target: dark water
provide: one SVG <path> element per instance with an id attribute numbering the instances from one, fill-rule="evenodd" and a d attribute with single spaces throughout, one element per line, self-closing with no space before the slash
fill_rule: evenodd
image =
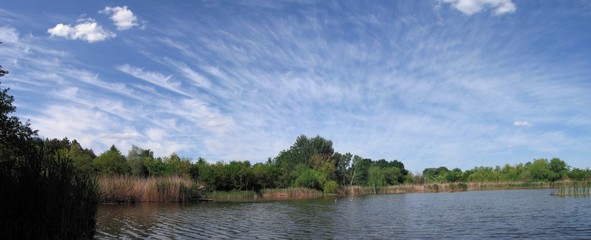
<path id="1" fill-rule="evenodd" d="M 366 196 L 367 197 L 331 199 L 254 203 L 143 204 L 132 206 L 101 206 L 98 211 L 97 230 L 96 238 L 139 239 L 192 239 L 196 238 L 259 239 L 295 238 L 300 239 L 422 239 L 429 238 L 476 239 L 480 238 L 575 239 L 591 239 L 591 197 L 559 197 L 550 195 L 554 190 L 510 190 L 508 191 L 487 191 L 452 193 L 434 193 Z"/>

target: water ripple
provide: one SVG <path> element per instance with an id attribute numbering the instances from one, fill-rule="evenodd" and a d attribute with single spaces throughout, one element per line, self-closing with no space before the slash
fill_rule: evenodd
<path id="1" fill-rule="evenodd" d="M 125 205 L 101 206 L 98 211 L 96 239 L 103 239 L 275 239 L 357 239 L 361 238 L 378 239 L 442 239 L 517 238 L 540 239 L 567 239 L 588 238 L 591 234 L 591 224 L 588 220 L 591 215 L 591 202 L 589 198 L 562 198 L 550 196 L 550 190 L 514 190 L 512 191 L 492 191 L 426 194 L 382 195 L 340 199 L 336 202 L 332 199 L 255 203 L 156 204 L 152 203 L 140 204 L 133 206 Z"/>

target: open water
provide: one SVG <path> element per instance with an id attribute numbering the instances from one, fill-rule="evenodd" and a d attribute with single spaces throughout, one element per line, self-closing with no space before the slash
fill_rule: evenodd
<path id="1" fill-rule="evenodd" d="M 554 189 L 538 190 L 509 190 L 448 193 L 423 193 L 388 195 L 376 195 L 352 198 L 327 199 L 250 203 L 215 203 L 112 205 L 99 206 L 97 216 L 97 239 L 302 239 L 486 239 L 505 239 L 509 238 L 534 239 L 591 239 L 591 197 L 564 197 L 550 196 Z"/>

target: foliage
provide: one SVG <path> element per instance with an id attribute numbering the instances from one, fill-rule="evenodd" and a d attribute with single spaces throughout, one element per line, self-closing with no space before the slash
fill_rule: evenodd
<path id="1" fill-rule="evenodd" d="M 324 183 L 321 175 L 322 175 L 319 171 L 307 168 L 302 171 L 302 172 L 297 178 L 294 183 L 295 188 L 296 187 L 302 187 L 315 189 L 322 190 L 323 184 Z"/>
<path id="2" fill-rule="evenodd" d="M 135 176 L 145 177 L 149 176 L 150 172 L 147 165 L 152 161 L 153 157 L 153 153 L 149 150 L 145 150 L 133 145 L 129 151 L 127 157 L 127 161 L 129 166 L 131 170 L 131 174 Z"/>
<path id="3" fill-rule="evenodd" d="M 93 163 L 97 168 L 99 172 L 108 175 L 116 175 L 127 174 L 130 172 L 130 168 L 125 158 L 117 148 L 113 144 L 109 150 L 101 154 L 93 160 Z"/>
<path id="4" fill-rule="evenodd" d="M 450 171 L 446 167 L 432 168 L 426 168 L 423 172 L 422 177 L 415 181 L 420 182 L 424 180 L 431 182 L 447 182 L 451 183 L 458 182 L 513 182 L 518 181 L 522 182 L 541 181 L 552 182 L 569 179 L 579 181 L 585 180 L 591 178 L 591 170 L 585 169 L 570 168 L 564 161 L 558 158 L 554 158 L 550 160 L 544 159 L 536 159 L 530 162 L 524 164 L 520 163 L 515 165 L 506 164 L 502 167 L 498 166 L 494 167 L 478 167 L 462 172 L 461 169 L 456 168 Z"/>
<path id="5" fill-rule="evenodd" d="M 368 185 L 374 188 L 374 193 L 376 193 L 384 184 L 384 173 L 383 169 L 377 166 L 371 166 L 368 170 Z"/>
<path id="6" fill-rule="evenodd" d="M 22 123 L 16 116 L 9 116 L 17 109 L 12 105 L 14 98 L 8 94 L 8 88 L 0 91 L 0 235 L 6 239 L 66 239 L 89 238 L 93 236 L 95 228 L 95 219 L 98 197 L 97 185 L 93 178 L 76 169 L 72 160 L 68 158 L 69 152 L 59 152 L 68 147 L 70 141 L 43 141 L 37 137 L 36 131 L 31 129 L 28 122 Z M 0 67 L 0 76 L 4 76 L 7 72 Z"/>
<path id="7" fill-rule="evenodd" d="M 337 183 L 336 181 L 332 180 L 330 180 L 325 183 L 323 187 L 323 192 L 326 194 L 333 194 L 337 193 L 338 188 Z"/>

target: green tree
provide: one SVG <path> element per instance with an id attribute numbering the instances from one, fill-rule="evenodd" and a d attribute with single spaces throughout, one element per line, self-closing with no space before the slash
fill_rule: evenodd
<path id="1" fill-rule="evenodd" d="M 335 179 L 338 185 L 344 185 L 348 183 L 347 178 L 348 174 L 348 170 L 350 166 L 352 158 L 353 157 L 351 153 L 341 154 L 337 152 L 338 153 L 335 153 L 333 157 L 335 161 Z"/>
<path id="2" fill-rule="evenodd" d="M 455 168 L 448 172 L 447 171 L 445 178 L 447 182 L 458 182 L 465 181 L 463 173 L 460 168 Z"/>
<path id="3" fill-rule="evenodd" d="M 318 171 L 313 169 L 307 168 L 306 167 L 296 179 L 294 183 L 295 188 L 296 187 L 302 187 L 316 189 L 321 190 L 323 189 L 322 182 L 323 184 L 322 178 L 322 174 Z"/>
<path id="4" fill-rule="evenodd" d="M 150 162 L 150 159 L 145 159 L 150 156 L 144 156 L 146 155 L 146 151 L 134 145 L 132 145 L 132 146 L 128 153 L 127 157 L 127 161 L 129 166 L 131 170 L 131 174 L 135 176 L 145 177 L 149 176 L 150 171 L 149 170 L 148 166 L 145 164 Z M 149 149 L 148 152 L 149 154 Z"/>
<path id="5" fill-rule="evenodd" d="M 393 185 L 401 183 L 404 181 L 404 177 L 401 171 L 398 167 L 388 167 L 381 169 L 383 170 L 385 183 L 389 185 Z"/>
<path id="6" fill-rule="evenodd" d="M 558 158 L 554 158 L 550 160 L 550 170 L 559 175 L 557 179 L 554 180 L 560 180 L 558 179 L 564 178 L 568 176 L 567 171 L 567 165 L 565 162 Z"/>
<path id="7" fill-rule="evenodd" d="M 292 173 L 298 165 L 303 164 L 308 167 L 317 170 L 323 167 L 326 162 L 331 162 L 334 151 L 332 145 L 332 141 L 327 140 L 319 136 L 313 138 L 309 138 L 304 135 L 302 135 L 296 138 L 296 142 L 287 150 L 281 151 L 277 157 L 273 161 L 281 170 L 281 175 L 279 176 L 278 183 L 279 187 L 287 187 L 291 185 L 299 175 Z"/>
<path id="8" fill-rule="evenodd" d="M 93 160 L 93 163 L 96 167 L 100 173 L 108 175 L 124 175 L 130 173 L 130 169 L 125 158 L 117 148 L 113 144 L 110 149 L 101 154 Z"/>
<path id="9" fill-rule="evenodd" d="M 357 155 L 353 157 L 352 176 L 352 182 L 359 185 L 367 185 L 368 179 L 368 171 L 369 169 L 372 165 L 372 160 L 370 159 L 365 159 Z"/>
<path id="10" fill-rule="evenodd" d="M 554 181 L 560 178 L 560 175 L 552 170 L 550 164 L 547 159 L 538 159 L 533 161 L 533 163 L 529 165 L 529 171 L 533 180 L 542 181 Z"/>
<path id="11" fill-rule="evenodd" d="M 260 189 L 272 188 L 276 187 L 275 182 L 279 174 L 278 169 L 273 164 L 258 163 L 253 166 L 252 170 L 254 176 L 255 186 L 255 190 Z"/>
<path id="12" fill-rule="evenodd" d="M 164 163 L 160 157 L 156 158 L 152 156 L 151 158 L 147 158 L 145 162 L 146 167 L 147 167 L 149 172 L 149 176 L 154 176 L 152 177 L 160 176 L 164 176 L 166 172 L 166 167 Z"/>
<path id="13" fill-rule="evenodd" d="M 384 184 L 384 174 L 383 169 L 378 166 L 371 166 L 368 170 L 368 179 L 367 184 L 374 189 L 374 195 Z"/>
<path id="14" fill-rule="evenodd" d="M 93 159 L 97 157 L 91 149 L 85 149 L 74 139 L 67 150 L 64 154 L 67 158 L 71 159 L 73 163 L 75 168 L 84 173 L 88 175 L 92 175 L 96 173 L 96 170 L 92 163 Z"/>
<path id="15" fill-rule="evenodd" d="M 423 177 L 427 180 L 429 181 L 444 182 L 447 175 L 449 171 L 446 167 L 442 166 L 438 168 L 427 168 L 423 170 Z"/>

